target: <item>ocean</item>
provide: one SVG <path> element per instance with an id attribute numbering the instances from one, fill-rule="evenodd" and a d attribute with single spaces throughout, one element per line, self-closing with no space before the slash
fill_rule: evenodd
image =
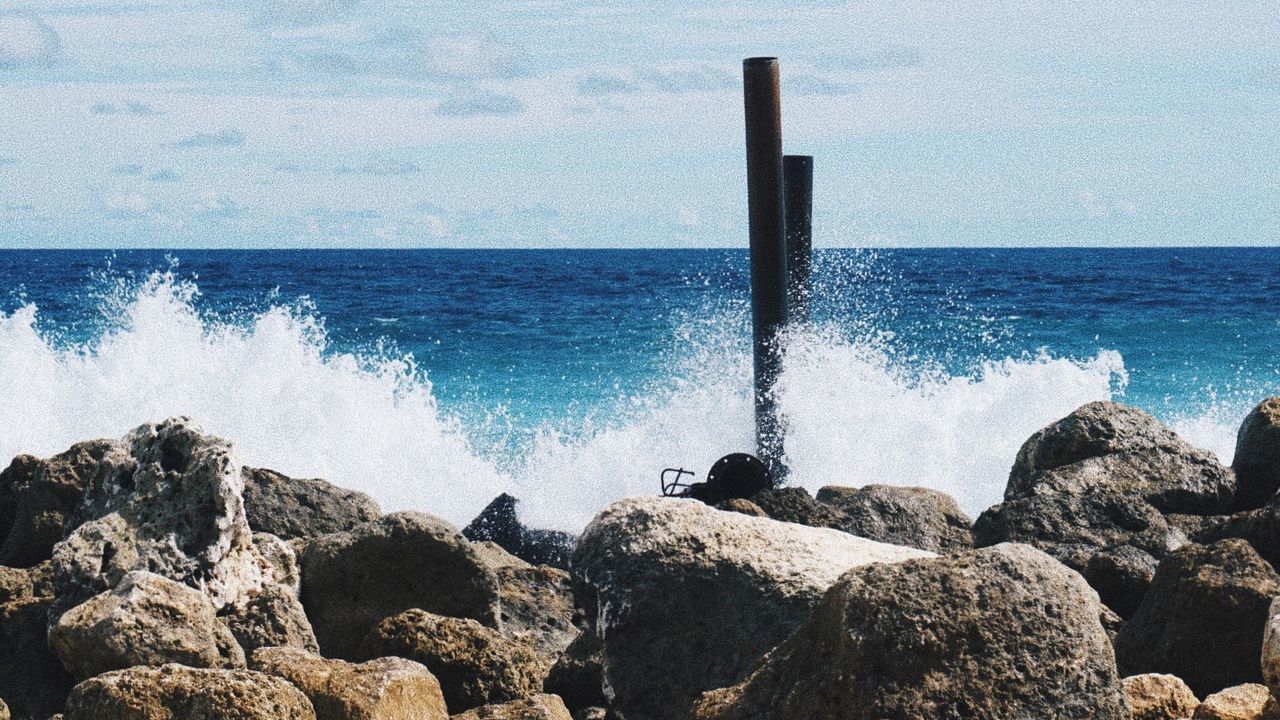
<path id="1" fill-rule="evenodd" d="M 142 422 L 182 413 L 237 444 L 243 462 L 365 490 L 389 510 L 422 509 L 463 525 L 500 491 L 519 496 L 526 523 L 576 532 L 614 498 L 658 492 L 660 470 L 679 465 L 702 475 L 718 456 L 752 449 L 747 256 L 745 250 L 605 250 L 7 251 L 0 253 L 0 456 L 56 453 L 79 439 L 119 436 Z M 779 391 L 792 482 L 815 490 L 825 484 L 922 484 L 947 491 L 972 515 L 999 500 L 1016 451 L 1029 434 L 1088 401 L 1109 398 L 1142 407 L 1229 464 L 1237 425 L 1252 405 L 1280 388 L 1280 249 L 1010 249 L 818 250 L 815 260 L 814 320 L 790 333 Z"/>

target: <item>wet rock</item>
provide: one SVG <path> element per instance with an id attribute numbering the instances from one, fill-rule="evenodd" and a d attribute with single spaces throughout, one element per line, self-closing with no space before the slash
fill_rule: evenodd
<path id="1" fill-rule="evenodd" d="M 1272 598 L 1280 594 L 1280 577 L 1244 540 L 1223 540 L 1208 546 L 1189 545 L 1170 554 L 1159 564 L 1150 588 L 1138 609 L 1120 631 L 1115 642 L 1116 659 L 1123 674 L 1170 673 L 1180 677 L 1201 697 L 1233 685 L 1262 681 L 1260 663 L 1263 634 Z"/>
<path id="2" fill-rule="evenodd" d="M 1179 720 L 1190 717 L 1200 703 L 1194 694 L 1179 677 L 1166 674 L 1144 674 L 1127 677 L 1122 680 L 1125 694 L 1134 720 Z"/>
<path id="3" fill-rule="evenodd" d="M 296 595 L 280 586 L 266 587 L 256 596 L 241 605 L 231 607 L 219 619 L 230 631 L 241 648 L 248 654 L 260 648 L 276 647 L 293 648 L 313 653 L 319 653 L 319 646 L 302 604 Z"/>
<path id="4" fill-rule="evenodd" d="M 952 556 L 854 568 L 827 592 L 820 605 L 794 635 L 767 655 L 745 682 L 703 695 L 692 714 L 696 720 L 858 718 L 1129 718 L 1109 644 L 1098 619 L 1100 609 L 1094 593 L 1080 577 L 1040 551 L 1024 545 L 1008 544 Z"/>
<path id="5" fill-rule="evenodd" d="M 50 630 L 49 645 L 66 669 L 79 680 L 135 665 L 159 665 L 177 663 L 193 667 L 216 668 L 244 667 L 245 657 L 230 631 L 217 620 L 212 604 L 204 594 L 185 585 L 151 573 L 138 571 L 126 575 L 117 587 L 63 613 Z"/>
<path id="6" fill-rule="evenodd" d="M 1112 402 L 1094 402 L 1082 406 L 1068 416 L 1035 433 L 1019 450 L 1006 487 L 1005 501 L 1041 494 L 1086 493 L 1100 489 L 1131 498 L 1142 498 L 1162 512 L 1204 514 L 1227 512 L 1233 501 L 1237 484 L 1233 473 L 1219 463 L 1212 453 L 1192 447 L 1153 417 L 1138 409 Z"/>
<path id="7" fill-rule="evenodd" d="M 535 567 L 503 567 L 496 570 L 500 589 L 500 626 L 503 634 L 530 645 L 549 668 L 577 636 L 585 621 L 575 609 L 570 576 L 566 571 L 544 565 Z"/>
<path id="8" fill-rule="evenodd" d="M 321 535 L 349 530 L 365 522 L 375 520 L 381 516 L 381 509 L 371 497 L 363 493 L 338 487 L 319 479 L 294 479 L 269 469 L 243 468 L 244 502 L 247 520 L 253 531 L 270 533 L 286 540 L 316 537 Z"/>
<path id="9" fill-rule="evenodd" d="M 434 676 L 421 664 L 401 658 L 384 657 L 358 664 L 329 659 L 293 648 L 262 648 L 253 653 L 249 661 L 253 669 L 287 680 L 306 694 L 314 707 L 317 720 L 446 720 L 448 713 L 439 684 Z"/>
<path id="10" fill-rule="evenodd" d="M 98 440 L 76 444 L 66 451 L 50 458 L 43 459 L 21 454 L 0 475 L 0 566 L 27 567 L 49 559 L 54 545 L 72 528 L 67 526 L 68 519 L 80 503 L 88 476 L 94 472 L 102 458 L 114 445 L 111 441 Z"/>
<path id="11" fill-rule="evenodd" d="M 200 669 L 171 664 L 158 668 L 141 666 L 115 671 L 86 680 L 75 687 L 67 701 L 64 720 L 248 720 L 315 720 L 316 716 L 310 702 L 302 692 L 285 680 L 255 671 Z"/>
<path id="12" fill-rule="evenodd" d="M 7 580 L 20 588 L 8 601 L 0 601 L 0 696 L 7 702 L 14 717 L 23 720 L 30 718 L 45 718 L 61 709 L 74 681 L 47 647 L 47 619 L 51 596 L 32 593 L 30 588 L 41 585 L 29 577 L 24 581 L 15 579 L 10 572 Z M 24 574 L 32 571 L 17 570 Z"/>
<path id="13" fill-rule="evenodd" d="M 564 532 L 528 529 L 518 520 L 517 509 L 518 499 L 504 493 L 495 498 L 463 531 L 463 535 L 473 541 L 492 541 L 514 555 L 534 565 L 547 565 L 566 570 L 574 544 L 574 537 Z"/>
<path id="14" fill-rule="evenodd" d="M 1247 415 L 1239 429 L 1232 466 L 1237 476 L 1238 486 L 1235 506 L 1238 510 L 1259 508 L 1273 498 L 1280 487 L 1280 397 L 1272 397 L 1264 400 Z"/>
<path id="15" fill-rule="evenodd" d="M 427 667 L 438 680 L 450 712 L 455 714 L 483 705 L 531 697 L 539 692 L 546 667 L 529 646 L 510 639 L 474 620 L 436 615 L 421 610 L 413 609 L 383 620 L 369 634 L 360 646 L 360 656 L 366 658 L 396 656 L 416 661 Z"/>
<path id="16" fill-rule="evenodd" d="M 308 543 L 300 556 L 302 571 L 302 601 L 324 655 L 355 660 L 359 643 L 381 620 L 411 608 L 454 617 L 473 618 L 495 628 L 499 622 L 499 584 L 495 572 L 487 565 L 478 551 L 447 522 L 422 513 L 394 513 L 344 532 L 323 536 Z"/>
<path id="17" fill-rule="evenodd" d="M 876 562 L 895 562 L 932 555 L 920 550 L 873 542 L 831 529 L 814 528 L 720 511 L 696 501 L 659 498 L 633 498 L 615 503 L 597 515 L 581 537 L 573 561 L 575 594 L 604 644 L 604 678 L 613 695 L 614 709 L 627 718 L 686 718 L 689 705 L 701 692 L 741 680 L 757 658 L 786 637 L 803 621 L 828 587 L 849 567 Z"/>
<path id="18" fill-rule="evenodd" d="M 837 508 L 844 516 L 841 529 L 856 535 L 877 541 L 910 546 L 941 553 L 970 548 L 972 544 L 971 528 L 973 521 L 961 511 L 952 497 L 937 490 L 918 487 L 902 487 L 872 484 L 859 488 L 827 486 L 817 491 L 817 501 Z"/>
<path id="19" fill-rule="evenodd" d="M 597 635 L 590 630 L 580 634 L 557 660 L 548 673 L 543 684 L 543 689 L 562 698 L 569 710 L 575 713 L 592 706 L 603 706 L 607 704 L 603 688 L 602 645 Z"/>
<path id="20" fill-rule="evenodd" d="M 560 697 L 544 694 L 525 699 L 501 704 L 487 705 L 452 716 L 452 720 L 573 720 Z"/>
<path id="21" fill-rule="evenodd" d="M 1196 709 L 1192 717 L 1197 720 L 1280 720 L 1280 709 L 1265 686 L 1258 684 L 1244 684 L 1222 690 L 1207 697 Z"/>

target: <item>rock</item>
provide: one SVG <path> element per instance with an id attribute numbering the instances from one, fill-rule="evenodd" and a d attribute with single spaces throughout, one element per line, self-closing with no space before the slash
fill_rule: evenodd
<path id="1" fill-rule="evenodd" d="M 592 631 L 585 631 L 574 640 L 551 668 L 543 682 L 544 691 L 561 697 L 570 711 L 575 713 L 592 706 L 602 706 L 608 704 L 603 690 L 602 645 L 597 635 Z"/>
<path id="2" fill-rule="evenodd" d="M 471 543 L 485 564 L 495 570 L 507 567 L 514 567 L 529 568 L 534 566 L 510 553 L 497 544 L 491 541 L 481 541 Z"/>
<path id="3" fill-rule="evenodd" d="M 394 513 L 344 532 L 323 536 L 308 543 L 301 555 L 303 603 L 324 655 L 354 660 L 360 641 L 384 618 L 415 608 L 454 617 L 473 618 L 495 628 L 499 622 L 499 584 L 495 572 L 485 563 L 476 549 L 447 522 L 422 513 Z"/>
<path id="4" fill-rule="evenodd" d="M 1261 681 L 1260 662 L 1263 634 L 1272 598 L 1280 594 L 1280 577 L 1246 542 L 1232 538 L 1207 546 L 1189 545 L 1168 555 L 1159 565 L 1146 596 L 1130 620 L 1121 629 L 1115 641 L 1116 660 L 1123 675 L 1154 672 L 1171 673 L 1181 678 L 1201 697 L 1230 686 Z"/>
<path id="5" fill-rule="evenodd" d="M 245 667 L 245 657 L 231 633 L 217 618 L 212 604 L 204 594 L 185 585 L 148 572 L 138 571 L 127 574 L 115 589 L 101 594 L 62 614 L 50 631 L 48 644 L 67 670 L 81 680 L 113 670 L 139 665 L 157 666 L 170 663 L 207 668 Z"/>
<path id="6" fill-rule="evenodd" d="M 581 537 L 572 562 L 576 596 L 604 644 L 603 667 L 615 710 L 627 718 L 686 718 L 689 705 L 702 692 L 739 681 L 758 657 L 788 636 L 803 621 L 828 587 L 848 568 L 869 563 L 892 562 L 932 556 L 924 551 L 874 542 L 840 532 L 718 511 L 697 501 L 660 498 L 632 498 L 612 504 L 595 517 Z"/>
<path id="7" fill-rule="evenodd" d="M 1105 604 L 1123 618 L 1129 618 L 1138 608 L 1149 586 L 1158 563 L 1151 555 L 1127 544 L 1088 554 L 1081 574 L 1098 593 Z M 1076 563 L 1067 563 L 1070 567 Z"/>
<path id="8" fill-rule="evenodd" d="M 555 531 L 528 529 L 519 521 L 516 508 L 519 500 L 503 492 L 496 498 L 470 523 L 463 529 L 463 535 L 473 541 L 492 541 L 514 555 L 534 565 L 546 565 L 568 570 L 568 562 L 574 546 L 574 537 L 566 533 Z"/>
<path id="9" fill-rule="evenodd" d="M 0 720 L 10 720 L 11 716 L 10 711 L 6 703 L 2 700 L 0 700 Z"/>
<path id="10" fill-rule="evenodd" d="M 74 688 L 67 702 L 64 720 L 232 720 L 315 720 L 316 716 L 310 702 L 302 692 L 285 680 L 255 671 L 200 669 L 171 664 L 158 668 L 140 666 L 107 673 L 82 682 Z"/>
<path id="11" fill-rule="evenodd" d="M 483 705 L 531 697 L 539 692 L 546 667 L 529 646 L 510 639 L 474 620 L 435 615 L 416 608 L 383 620 L 369 634 L 360 646 L 360 656 L 366 658 L 394 656 L 410 659 L 425 665 L 438 680 L 450 712 L 454 714 Z"/>
<path id="12" fill-rule="evenodd" d="M 948 557 L 858 567 L 844 575 L 795 634 L 768 654 L 750 676 L 738 685 L 704 694 L 691 715 L 698 720 L 859 718 L 1129 718 L 1107 638 L 1098 620 L 1100 606 L 1094 593 L 1080 577 L 1043 553 L 1025 545 L 1007 544 Z"/>
<path id="13" fill-rule="evenodd" d="M 500 589 L 500 627 L 503 634 L 529 645 L 542 659 L 546 667 L 550 667 L 577 636 L 585 620 L 575 608 L 570 576 L 563 570 L 544 565 L 535 567 L 503 567 L 496 570 Z"/>
<path id="14" fill-rule="evenodd" d="M 9 704 L 12 714 L 20 720 L 31 718 L 44 718 L 61 709 L 74 681 L 47 646 L 47 616 L 52 597 L 34 595 L 28 590 L 20 590 L 22 597 L 13 597 L 8 601 L 0 601 L 0 696 Z M 26 583 L 16 582 L 19 586 L 25 584 L 28 588 L 40 586 L 28 576 Z M 31 570 L 17 571 L 29 575 Z"/>
<path id="15" fill-rule="evenodd" d="M 77 444 L 60 454 L 43 460 L 29 455 L 19 455 L 0 475 L 0 566 L 27 567 L 49 559 L 54 545 L 72 528 L 66 526 L 68 518 L 80 503 L 88 476 L 94 472 L 102 458 L 113 446 L 112 441 L 98 440 Z"/>
<path id="16" fill-rule="evenodd" d="M 500 704 L 487 705 L 452 716 L 452 720 L 573 720 L 561 699 L 554 695 L 542 694 L 526 699 Z"/>
<path id="17" fill-rule="evenodd" d="M 1222 539 L 1239 538 L 1248 542 L 1261 556 L 1275 567 L 1280 567 L 1280 505 L 1270 503 L 1261 508 L 1234 513 L 1229 515 L 1209 516 L 1190 516 L 1197 518 L 1193 521 L 1187 516 L 1179 516 L 1176 521 L 1179 525 L 1193 530 L 1188 534 L 1192 541 L 1201 544 L 1210 544 Z"/>
<path id="18" fill-rule="evenodd" d="M 75 519 L 85 521 L 53 549 L 54 580 L 57 598 L 51 612 L 51 624 L 66 610 L 116 586 L 129 572 L 142 569 L 203 591 L 218 610 L 256 594 L 270 578 L 269 562 L 257 552 L 243 511 L 241 467 L 234 451 L 226 441 L 205 435 L 188 418 L 172 418 L 161 423 L 141 425 L 105 454 L 98 468 L 89 479 Z"/>
<path id="19" fill-rule="evenodd" d="M 349 530 L 362 523 L 378 519 L 382 514 L 379 506 L 372 498 L 361 492 L 340 488 L 320 479 L 294 479 L 269 469 L 243 468 L 245 513 L 249 524 L 254 531 L 270 533 L 286 540 L 317 537 L 321 535 Z"/>
<path id="20" fill-rule="evenodd" d="M 319 654 L 319 646 L 302 604 L 296 595 L 278 585 L 267 588 L 244 604 L 233 607 L 219 618 L 227 627 L 241 648 L 248 654 L 260 648 L 274 647 L 291 648 Z"/>
<path id="21" fill-rule="evenodd" d="M 287 680 L 305 693 L 314 707 L 317 720 L 446 720 L 448 714 L 440 686 L 435 677 L 421 664 L 401 658 L 383 657 L 359 664 L 329 659 L 293 648 L 264 648 L 255 651 L 249 660 L 253 669 Z"/>
<path id="22" fill-rule="evenodd" d="M 715 505 L 717 509 L 724 511 L 736 512 L 750 516 L 761 517 L 768 517 L 767 513 L 757 505 L 749 500 L 740 498 L 731 498 Z"/>
<path id="23" fill-rule="evenodd" d="M 973 521 L 961 511 L 952 497 L 937 490 L 918 487 L 902 487 L 872 484 L 857 488 L 826 486 L 817 491 L 817 501 L 837 508 L 845 515 L 842 529 L 853 534 L 882 542 L 910 546 L 941 553 L 970 548 L 972 544 L 971 528 Z"/>
<path id="24" fill-rule="evenodd" d="M 751 502 L 763 510 L 768 517 L 777 521 L 794 523 L 812 527 L 821 527 L 845 531 L 846 520 L 842 512 L 828 505 L 817 502 L 803 487 L 781 487 L 762 490 L 751 497 Z"/>
<path id="25" fill-rule="evenodd" d="M 1210 453 L 1191 446 L 1150 415 L 1138 409 L 1112 402 L 1091 402 L 1034 434 L 1020 449 L 1010 474 L 1005 494 L 1006 501 L 1047 493 L 1083 493 L 1102 488 L 1127 497 L 1144 499 L 1160 511 L 1170 513 L 1208 514 L 1228 511 L 1233 501 L 1236 487 L 1235 476 Z"/>
<path id="26" fill-rule="evenodd" d="M 1268 610 L 1268 618 L 1264 629 L 1261 659 L 1261 671 L 1264 683 L 1275 693 L 1280 693 L 1280 598 L 1274 598 L 1271 603 Z"/>
<path id="27" fill-rule="evenodd" d="M 608 712 L 606 708 L 602 707 L 589 707 L 573 714 L 574 720 L 608 720 Z"/>
<path id="28" fill-rule="evenodd" d="M 1280 716 L 1280 710 L 1267 687 L 1259 684 L 1245 684 L 1225 689 L 1209 696 L 1197 707 L 1192 717 L 1197 720 L 1277 720 Z"/>
<path id="29" fill-rule="evenodd" d="M 1232 466 L 1237 477 L 1238 484 L 1235 509 L 1251 509 L 1259 507 L 1275 496 L 1280 486 L 1280 397 L 1271 397 L 1264 400 L 1247 415 L 1239 429 Z"/>
<path id="30" fill-rule="evenodd" d="M 1125 694 L 1134 720 L 1178 720 L 1190 717 L 1200 703 L 1194 694 L 1179 677 L 1166 674 L 1144 674 L 1127 677 L 1122 680 Z"/>

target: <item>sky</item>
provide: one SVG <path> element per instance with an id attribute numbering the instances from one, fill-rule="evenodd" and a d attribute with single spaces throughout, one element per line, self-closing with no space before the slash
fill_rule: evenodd
<path id="1" fill-rule="evenodd" d="M 1280 185 L 1280 12 L 1273 3 L 792 1 L 639 2 L 431 0 L 0 0 L 0 247 L 741 247 L 747 244 L 741 60 L 762 54 L 781 58 L 785 151 L 815 156 L 814 241 L 822 246 L 1265 245 L 1277 241 Z"/>

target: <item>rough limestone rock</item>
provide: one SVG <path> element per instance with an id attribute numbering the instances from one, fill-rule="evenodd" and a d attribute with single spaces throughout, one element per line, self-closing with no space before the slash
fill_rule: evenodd
<path id="1" fill-rule="evenodd" d="M 10 711 L 6 703 L 2 700 L 0 700 L 0 720 L 10 720 L 11 716 Z"/>
<path id="2" fill-rule="evenodd" d="M 1264 400 L 1247 415 L 1239 429 L 1232 467 L 1236 474 L 1238 482 L 1236 509 L 1250 509 L 1259 507 L 1273 498 L 1280 487 L 1280 397 L 1272 397 Z"/>
<path id="3" fill-rule="evenodd" d="M 542 694 L 527 699 L 498 704 L 482 706 L 453 716 L 452 720 L 573 720 L 562 699 L 554 695 Z"/>
<path id="4" fill-rule="evenodd" d="M 1280 503 L 1274 499 L 1264 507 L 1234 513 L 1229 515 L 1207 516 L 1179 516 L 1172 519 L 1180 526 L 1189 530 L 1188 535 L 1192 541 L 1201 544 L 1210 544 L 1222 539 L 1239 538 L 1248 542 L 1266 560 L 1274 566 L 1280 567 Z"/>
<path id="5" fill-rule="evenodd" d="M 294 479 L 269 469 L 243 468 L 244 502 L 247 520 L 253 531 L 270 533 L 286 540 L 315 537 L 330 533 L 349 530 L 365 522 L 375 520 L 381 516 L 381 509 L 372 498 L 361 492 L 340 488 L 320 479 Z"/>
<path id="6" fill-rule="evenodd" d="M 484 561 L 479 552 L 448 523 L 428 514 L 394 513 L 347 531 L 327 535 L 309 542 L 301 554 L 302 579 L 302 601 L 324 655 L 355 660 L 360 641 L 384 618 L 415 608 L 454 617 L 472 618 L 495 628 L 499 622 L 499 584 L 495 572 Z"/>
<path id="7" fill-rule="evenodd" d="M 82 682 L 73 689 L 66 705 L 65 720 L 219 720 L 315 720 L 316 716 L 310 702 L 302 692 L 285 680 L 255 671 L 200 669 L 171 664 L 158 668 L 141 666 L 107 673 Z"/>
<path id="8" fill-rule="evenodd" d="M 492 541 L 514 555 L 534 565 L 547 565 L 566 570 L 575 541 L 572 535 L 557 531 L 528 529 L 519 521 L 517 513 L 518 500 L 504 492 L 496 498 L 470 523 L 463 529 L 463 535 L 472 541 Z"/>
<path id="9" fill-rule="evenodd" d="M 526 698 L 539 693 L 547 667 L 528 645 L 512 640 L 474 620 L 441 616 L 415 609 L 384 619 L 365 639 L 360 647 L 360 656 L 366 658 L 394 656 L 410 659 L 425 665 L 438 680 L 451 713 L 458 713 L 482 705 Z"/>
<path id="10" fill-rule="evenodd" d="M 0 472 L 0 566 L 27 567 L 49 559 L 54 545 L 62 539 L 68 529 L 67 521 L 81 501 L 87 479 L 96 469 L 102 458 L 113 446 L 112 441 L 99 440 L 76 444 L 61 454 L 45 459 L 24 455 L 17 456 L 5 471 Z"/>
<path id="11" fill-rule="evenodd" d="M 1124 678 L 1122 681 L 1126 697 L 1134 720 L 1178 720 L 1190 717 L 1200 702 L 1188 686 L 1178 677 L 1166 674 L 1142 674 Z"/>
<path id="12" fill-rule="evenodd" d="M 1097 592 L 1107 606 L 1123 618 L 1130 618 L 1140 605 L 1154 575 L 1158 562 L 1149 554 L 1132 546 L 1123 545 L 1096 551 L 1091 549 L 1079 556 L 1060 551 L 1059 560 L 1079 571 Z"/>
<path id="13" fill-rule="evenodd" d="M 845 519 L 842 529 L 856 535 L 883 542 L 910 546 L 940 553 L 971 548 L 972 544 L 971 527 L 974 521 L 961 511 L 953 498 L 946 494 L 929 488 L 892 486 L 872 484 L 859 488 L 825 486 L 818 491 L 816 500 L 841 510 Z"/>
<path id="14" fill-rule="evenodd" d="M 241 648 L 248 654 L 260 648 L 275 647 L 293 648 L 313 653 L 319 653 L 319 645 L 298 596 L 280 585 L 266 587 L 256 596 L 241 605 L 233 606 L 219 618 L 227 627 Z"/>
<path id="15" fill-rule="evenodd" d="M 1035 433 L 1019 450 L 1006 487 L 1005 501 L 1046 493 L 1085 493 L 1102 487 L 1129 497 L 1142 498 L 1163 512 L 1205 514 L 1229 511 L 1237 488 L 1234 474 L 1219 463 L 1212 453 L 1192 447 L 1153 417 L 1139 409 L 1112 402 L 1094 402 L 1082 406 L 1068 416 Z"/>
<path id="16" fill-rule="evenodd" d="M 156 666 L 171 663 L 208 668 L 232 668 L 245 666 L 244 654 L 230 631 L 218 620 L 207 596 L 195 589 L 152 573 L 138 571 L 127 574 L 117 587 L 63 613 L 49 633 L 49 645 L 68 671 L 81 680 L 113 670 L 139 665 Z"/>
<path id="17" fill-rule="evenodd" d="M 543 691 L 560 696 L 571 712 L 577 713 L 589 707 L 606 705 L 607 701 L 603 690 L 602 645 L 597 635 L 591 631 L 585 631 L 578 636 L 555 662 L 543 682 Z"/>
<path id="18" fill-rule="evenodd" d="M 250 661 L 252 669 L 286 679 L 305 693 L 314 707 L 317 720 L 445 720 L 449 715 L 437 679 L 421 664 L 401 658 L 384 657 L 359 664 L 323 658 L 314 654 L 291 648 L 264 648 L 253 652 Z"/>
<path id="19" fill-rule="evenodd" d="M 1025 545 L 1008 544 L 954 556 L 854 568 L 829 590 L 819 606 L 794 635 L 767 655 L 744 683 L 703 695 L 691 715 L 698 720 L 789 720 L 885 718 L 1077 718 L 1129 718 L 1107 637 L 1099 622 L 1097 597 L 1082 579 L 1043 553 Z"/>
<path id="20" fill-rule="evenodd" d="M 500 626 L 503 634 L 530 645 L 544 660 L 548 668 L 558 658 L 578 635 L 586 619 L 575 609 L 570 576 L 566 571 L 544 565 L 535 567 L 504 567 L 496 570 L 500 588 Z"/>
<path id="21" fill-rule="evenodd" d="M 739 681 L 762 654 L 787 637 L 803 621 L 828 587 L 849 567 L 933 556 L 925 551 L 879 543 L 830 529 L 814 528 L 717 510 L 698 501 L 661 498 L 632 498 L 612 504 L 594 518 L 579 541 L 572 564 L 577 597 L 604 646 L 603 663 L 606 684 L 615 709 L 630 720 L 687 718 L 688 707 L 701 692 Z"/>
<path id="22" fill-rule="evenodd" d="M 757 505 L 749 500 L 740 498 L 732 498 L 714 505 L 717 509 L 725 511 L 737 512 L 746 515 L 758 517 L 768 517 L 767 513 Z"/>
<path id="23" fill-rule="evenodd" d="M 794 523 L 811 527 L 822 527 L 846 531 L 846 519 L 841 511 L 829 505 L 817 502 L 804 487 L 781 487 L 762 490 L 751 497 L 750 501 L 763 510 L 768 517 L 777 521 Z"/>
<path id="24" fill-rule="evenodd" d="M 267 561 L 256 550 L 243 511 L 241 466 L 233 449 L 225 440 L 205 435 L 188 418 L 172 418 L 161 423 L 141 425 L 105 454 L 98 469 L 89 479 L 76 519 L 85 521 L 53 549 L 54 573 L 57 598 L 49 620 L 54 623 L 62 612 L 116 586 L 130 571 L 145 570 L 203 591 L 217 610 L 245 599 L 260 590 L 270 575 Z"/>
<path id="25" fill-rule="evenodd" d="M 1262 681 L 1259 658 L 1271 599 L 1280 594 L 1280 577 L 1246 542 L 1232 538 L 1207 546 L 1189 545 L 1167 556 L 1159 565 L 1146 597 L 1131 619 L 1121 629 L 1114 643 L 1119 670 L 1126 675 L 1151 672 L 1170 673 L 1182 678 L 1197 695 L 1204 696 L 1230 686 Z"/>
<path id="26" fill-rule="evenodd" d="M 61 709 L 74 681 L 48 648 L 47 637 L 48 609 L 53 599 L 49 567 L 47 563 L 30 569 L 0 568 L 0 696 L 9 704 L 12 715 L 20 720 L 31 718 L 42 719 Z"/>
<path id="27" fill-rule="evenodd" d="M 1196 720 L 1280 720 L 1280 711 L 1266 686 L 1258 684 L 1244 684 L 1226 689 L 1209 696 L 1197 707 L 1192 717 Z"/>
<path id="28" fill-rule="evenodd" d="M 1264 630 L 1261 663 L 1261 670 L 1264 683 L 1270 688 L 1273 693 L 1280 695 L 1280 597 L 1272 600 L 1268 612 L 1268 617 Z"/>

